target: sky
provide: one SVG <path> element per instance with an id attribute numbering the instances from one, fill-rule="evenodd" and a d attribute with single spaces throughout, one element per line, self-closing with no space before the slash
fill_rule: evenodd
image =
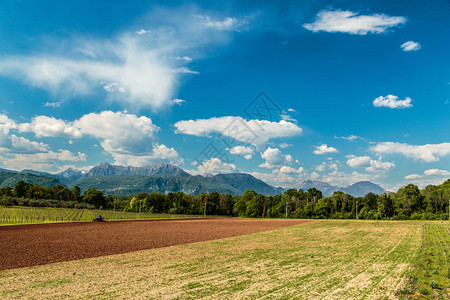
<path id="1" fill-rule="evenodd" d="M 227 1 L 51 1 L 2 0 L 0 5 L 0 168 L 12 170 L 30 169 L 54 173 L 70 168 L 85 171 L 103 162 L 120 165 L 141 166 L 163 161 L 179 166 L 192 174 L 248 173 L 275 186 L 297 187 L 307 179 L 321 180 L 337 186 L 345 186 L 368 179 L 388 190 L 395 190 L 409 183 L 423 187 L 429 184 L 440 184 L 450 177 L 450 2 L 444 0 L 418 1 Z"/>

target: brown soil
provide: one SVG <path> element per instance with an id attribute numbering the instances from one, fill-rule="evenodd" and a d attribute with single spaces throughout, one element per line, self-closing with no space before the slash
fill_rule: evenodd
<path id="1" fill-rule="evenodd" d="M 157 248 L 216 239 L 253 233 L 300 224 L 307 220 L 244 219 L 218 218 L 213 219 L 154 220 L 146 221 L 123 221 L 96 223 L 92 222 L 7 226 L 0 226 L 0 270 L 10 269 L 93 257 L 123 253 L 153 248 Z"/>

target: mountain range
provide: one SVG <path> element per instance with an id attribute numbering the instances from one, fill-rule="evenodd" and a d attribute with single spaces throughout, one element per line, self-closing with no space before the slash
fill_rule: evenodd
<path id="1" fill-rule="evenodd" d="M 179 167 L 162 162 L 141 167 L 129 167 L 102 163 L 85 173 L 70 168 L 57 174 L 53 174 L 31 170 L 13 171 L 0 168 L 0 186 L 13 186 L 20 180 L 35 184 L 47 186 L 62 184 L 70 188 L 78 186 L 84 191 L 90 188 L 95 188 L 107 194 L 129 195 L 144 192 L 148 193 L 155 192 L 164 193 L 180 191 L 195 195 L 212 192 L 236 194 L 237 195 L 243 194 L 246 190 L 253 190 L 259 194 L 271 195 L 283 193 L 286 189 L 279 187 L 274 187 L 251 175 L 243 173 L 220 174 L 212 176 L 191 175 Z M 321 190 L 324 196 L 330 195 L 335 191 L 342 191 L 355 196 L 363 196 L 370 192 L 379 194 L 384 191 L 379 185 L 366 181 L 358 182 L 346 187 L 332 186 L 324 182 L 313 180 L 307 180 L 298 188 L 306 190 L 313 187 Z"/>
<path id="2" fill-rule="evenodd" d="M 299 188 L 305 191 L 311 188 L 315 188 L 321 191 L 324 196 L 328 196 L 332 195 L 336 191 L 341 191 L 354 196 L 358 197 L 362 197 L 369 193 L 381 194 L 385 191 L 382 187 L 369 181 L 360 181 L 346 187 L 333 186 L 325 182 L 314 180 L 308 180 L 302 183 Z"/>

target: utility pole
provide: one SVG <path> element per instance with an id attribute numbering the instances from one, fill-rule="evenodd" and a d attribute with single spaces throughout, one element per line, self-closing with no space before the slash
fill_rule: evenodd
<path id="1" fill-rule="evenodd" d="M 288 202 L 286 199 L 286 206 L 285 211 L 286 215 L 285 217 L 287 220 L 288 216 Z"/>
<path id="2" fill-rule="evenodd" d="M 205 196 L 204 200 L 205 198 L 204 209 L 204 216 L 206 219 L 206 213 L 207 203 L 208 197 L 206 194 Z"/>
<path id="3" fill-rule="evenodd" d="M 358 199 L 356 199 L 356 208 L 355 206 L 356 212 L 356 219 L 358 219 Z"/>
<path id="4" fill-rule="evenodd" d="M 119 187 L 117 185 L 116 189 L 116 193 L 114 201 L 114 212 L 116 208 L 116 202 L 118 198 Z"/>

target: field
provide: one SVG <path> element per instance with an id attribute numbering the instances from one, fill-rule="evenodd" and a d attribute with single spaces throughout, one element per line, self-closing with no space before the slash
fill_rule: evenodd
<path id="1" fill-rule="evenodd" d="M 47 208 L 16 206 L 18 207 L 4 207 L 0 206 L 0 225 L 36 224 L 62 222 L 85 222 L 92 221 L 96 214 L 100 214 L 109 221 L 122 220 L 139 220 L 160 219 L 183 218 L 188 218 L 203 217 L 196 215 L 155 214 L 143 213 L 126 212 L 107 210 L 74 209 L 66 208 Z"/>
<path id="2" fill-rule="evenodd" d="M 303 220 L 239 219 L 224 218 L 202 219 L 195 219 L 118 221 L 104 222 L 100 223 L 92 222 L 7 226 L 0 227 L 0 270 L 85 258 L 94 257 L 183 244 L 247 234 L 299 224 L 307 222 Z"/>
<path id="3" fill-rule="evenodd" d="M 317 220 L 309 223 L 241 236 L 114 255 L 1 271 L 0 276 L 0 298 L 55 298 L 66 297 L 89 298 L 176 298 L 183 299 L 206 298 L 258 298 L 347 299 L 436 298 L 447 299 L 449 290 L 448 279 L 448 237 L 449 222 L 435 222 L 349 221 Z M 418 283 L 426 287 L 430 293 L 418 290 Z M 434 279 L 440 285 L 433 289 L 429 286 Z M 424 267 L 430 272 L 424 273 Z"/>

